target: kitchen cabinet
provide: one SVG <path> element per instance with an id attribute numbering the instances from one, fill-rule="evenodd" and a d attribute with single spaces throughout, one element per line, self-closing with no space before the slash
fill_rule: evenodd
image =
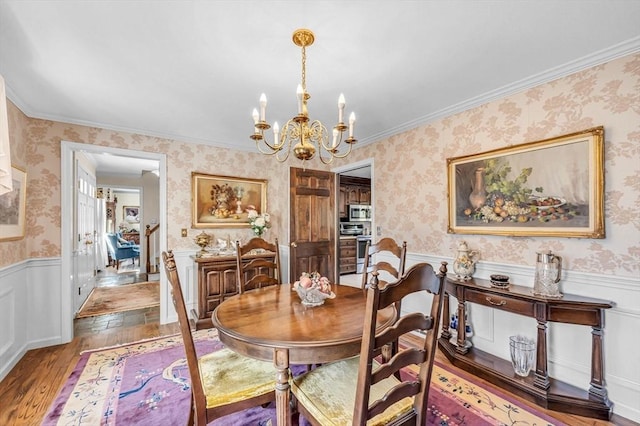
<path id="1" fill-rule="evenodd" d="M 346 218 L 348 214 L 347 204 L 360 204 L 371 205 L 371 179 L 346 176 L 340 176 L 339 197 L 339 216 L 342 218 Z"/>
<path id="2" fill-rule="evenodd" d="M 359 190 L 359 204 L 371 205 L 371 191 L 370 187 L 360 187 Z"/>
<path id="3" fill-rule="evenodd" d="M 348 206 L 347 199 L 347 190 L 346 186 L 341 185 L 339 189 L 339 197 L 338 201 L 339 213 L 339 217 L 342 218 L 347 217 L 347 204 Z"/>
<path id="4" fill-rule="evenodd" d="M 197 330 L 212 327 L 211 316 L 215 308 L 224 300 L 237 294 L 237 263 L 235 255 L 225 256 L 198 257 L 194 259 L 197 269 L 197 274 L 198 310 L 191 313 L 195 321 Z M 267 258 L 271 260 L 275 259 L 275 254 L 270 252 L 264 254 L 250 255 L 243 257 L 243 263 L 247 263 L 254 258 Z M 251 271 L 247 271 L 246 279 L 249 279 L 256 273 Z"/>
<path id="5" fill-rule="evenodd" d="M 340 237 L 339 256 L 339 272 L 341 275 L 344 274 L 356 273 L 357 269 L 357 259 L 356 255 L 357 247 L 357 237 L 346 237 L 342 236 L 344 237 Z"/>

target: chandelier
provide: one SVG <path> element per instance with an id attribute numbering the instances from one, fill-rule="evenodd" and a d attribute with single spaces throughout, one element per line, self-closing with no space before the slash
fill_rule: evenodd
<path id="1" fill-rule="evenodd" d="M 254 133 L 249 137 L 254 140 L 259 151 L 267 155 L 274 155 L 278 161 L 283 162 L 287 160 L 292 149 L 295 157 L 303 161 L 313 159 L 317 151 L 321 161 L 325 164 L 331 163 L 334 158 L 343 158 L 350 154 L 353 146 L 357 141 L 353 135 L 355 115 L 352 111 L 349 117 L 349 122 L 348 126 L 343 121 L 345 102 L 344 95 L 340 94 L 338 101 L 338 122 L 333 128 L 331 140 L 329 140 L 329 134 L 325 126 L 318 120 L 311 121 L 308 114 L 307 103 L 310 97 L 306 89 L 306 47 L 312 45 L 315 39 L 313 32 L 307 29 L 298 29 L 293 34 L 293 42 L 302 49 L 302 72 L 301 83 L 297 88 L 298 113 L 285 124 L 281 133 L 277 121 L 273 126 L 273 142 L 269 142 L 264 132 L 272 127 L 266 122 L 266 110 L 267 100 L 264 92 L 260 98 L 260 113 L 257 109 L 253 109 Z M 343 153 L 338 152 L 344 141 L 349 149 Z M 348 129 L 348 137 L 343 140 L 344 134 Z"/>

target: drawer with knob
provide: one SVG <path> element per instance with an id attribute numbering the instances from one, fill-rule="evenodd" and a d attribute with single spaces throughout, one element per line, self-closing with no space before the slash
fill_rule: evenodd
<path id="1" fill-rule="evenodd" d="M 470 302 L 476 303 L 498 309 L 514 313 L 533 317 L 535 308 L 533 302 L 511 297 L 502 294 L 483 291 L 478 291 L 471 289 L 466 289 L 465 294 L 465 299 Z"/>

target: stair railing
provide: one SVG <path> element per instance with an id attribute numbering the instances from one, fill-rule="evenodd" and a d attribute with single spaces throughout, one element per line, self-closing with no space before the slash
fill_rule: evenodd
<path id="1" fill-rule="evenodd" d="M 155 234 L 159 229 L 159 223 L 152 226 L 150 225 L 146 225 L 145 235 L 146 247 L 147 258 L 146 259 L 146 269 L 147 273 L 157 273 L 159 270 L 159 245 L 157 235 Z M 151 267 L 151 258 L 155 259 L 154 260 L 153 265 L 153 270 Z M 153 235 L 153 244 L 151 247 L 150 240 Z M 153 251 L 150 249 L 153 248 Z"/>

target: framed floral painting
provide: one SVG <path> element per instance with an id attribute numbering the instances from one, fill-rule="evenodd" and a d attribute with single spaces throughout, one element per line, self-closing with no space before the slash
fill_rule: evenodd
<path id="1" fill-rule="evenodd" d="M 211 175 L 192 171 L 192 228 L 231 228 L 250 227 L 250 221 L 249 212 L 253 210 L 262 213 L 266 213 L 267 180 L 242 178 Z"/>
<path id="2" fill-rule="evenodd" d="M 12 166 L 12 180 L 13 190 L 7 193 L 0 195 L 0 241 L 17 240 L 25 237 L 26 211 L 26 172 L 19 168 Z"/>
<path id="3" fill-rule="evenodd" d="M 467 156 L 447 159 L 448 177 L 448 232 L 463 234 L 485 234 L 515 236 L 546 236 L 592 238 L 605 238 L 604 219 L 604 128 L 602 126 L 553 138 Z"/>

